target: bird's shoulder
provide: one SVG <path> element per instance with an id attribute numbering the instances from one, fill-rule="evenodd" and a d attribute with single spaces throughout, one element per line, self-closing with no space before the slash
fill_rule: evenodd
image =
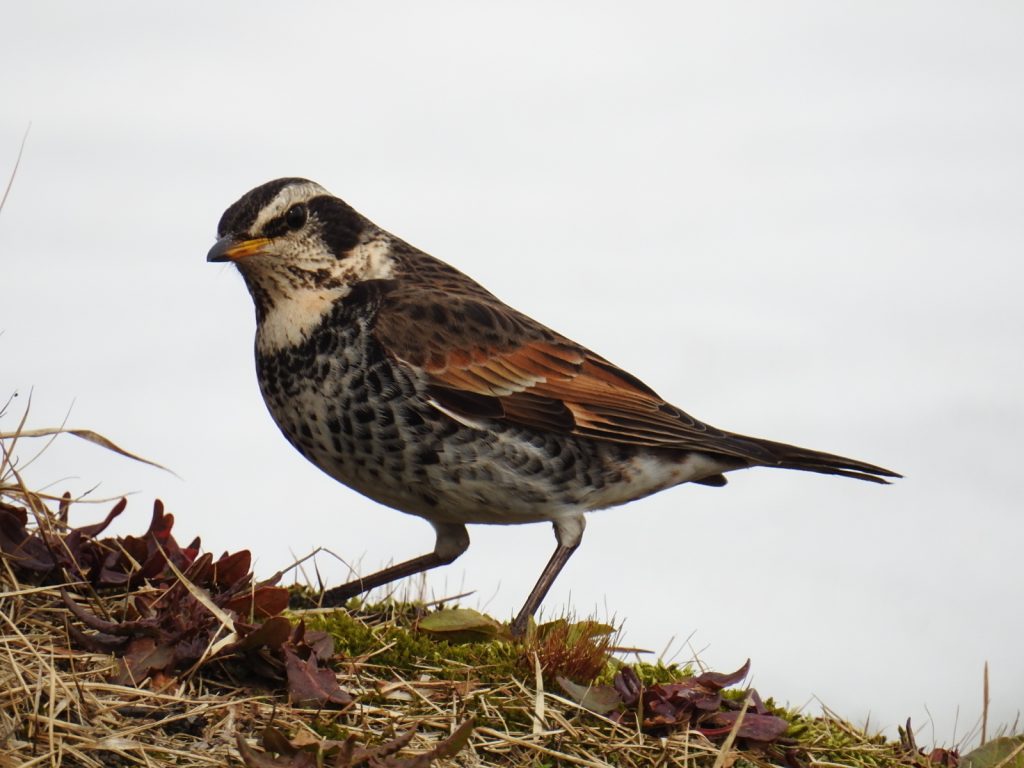
<path id="1" fill-rule="evenodd" d="M 395 249 L 397 267 L 393 279 L 365 289 L 379 295 L 374 334 L 391 353 L 418 367 L 442 369 L 473 358 L 479 360 L 533 343 L 545 342 L 582 350 L 582 347 L 507 304 L 470 277 L 448 264 L 412 248 L 400 242 Z"/>

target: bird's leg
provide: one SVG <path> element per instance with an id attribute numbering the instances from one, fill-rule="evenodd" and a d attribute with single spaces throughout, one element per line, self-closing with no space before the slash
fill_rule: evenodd
<path id="1" fill-rule="evenodd" d="M 581 514 L 575 517 L 562 519 L 554 522 L 555 535 L 558 543 L 556 548 L 523 606 L 511 625 L 511 635 L 516 638 L 524 636 L 531 617 L 535 614 L 560 572 L 579 545 L 586 522 Z"/>
<path id="2" fill-rule="evenodd" d="M 440 566 L 449 564 L 459 557 L 469 547 L 469 535 L 463 524 L 433 523 L 437 537 L 434 551 L 389 567 L 323 592 L 320 604 L 325 607 L 343 606 L 349 599 L 372 589 L 415 574 Z"/>

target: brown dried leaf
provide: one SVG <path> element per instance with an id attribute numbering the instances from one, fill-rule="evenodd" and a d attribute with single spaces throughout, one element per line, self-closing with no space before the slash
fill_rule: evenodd
<path id="1" fill-rule="evenodd" d="M 56 566 L 55 558 L 38 531 L 29 532 L 27 528 L 28 516 L 25 509 L 0 502 L 0 551 L 22 577 L 43 577 L 50 573 Z"/>
<path id="2" fill-rule="evenodd" d="M 749 671 L 751 662 L 749 658 L 745 662 L 737 671 L 730 673 L 724 673 L 706 672 L 692 679 L 699 684 L 713 690 L 720 690 L 735 684 L 739 682 L 745 678 Z"/>
<path id="3" fill-rule="evenodd" d="M 315 654 L 307 660 L 303 660 L 287 645 L 283 647 L 290 702 L 297 706 L 321 708 L 330 705 L 342 707 L 349 705 L 354 701 L 353 697 L 341 689 L 333 672 L 329 669 L 317 667 Z"/>
<path id="4" fill-rule="evenodd" d="M 118 670 L 110 680 L 116 684 L 121 685 L 138 685 L 154 671 L 168 672 L 173 668 L 175 660 L 175 649 L 166 645 L 159 645 L 152 637 L 144 637 L 130 641 L 127 647 L 127 652 L 119 659 Z"/>
<path id="5" fill-rule="evenodd" d="M 375 768 L 379 766 L 392 766 L 389 758 L 409 744 L 415 734 L 415 730 L 410 730 L 384 743 L 368 749 L 360 748 L 355 748 L 348 758 L 350 765 L 357 765 L 368 762 Z M 346 765 L 339 762 L 339 766 Z"/>
<path id="6" fill-rule="evenodd" d="M 783 718 L 771 715 L 756 714 L 748 711 L 744 716 L 737 733 L 737 737 L 765 742 L 773 741 L 781 737 L 789 728 L 789 723 Z M 701 732 L 710 738 L 725 735 L 732 731 L 739 716 L 740 712 L 716 712 L 701 721 Z"/>
<path id="7" fill-rule="evenodd" d="M 264 646 L 277 651 L 289 638 L 292 628 L 290 621 L 286 617 L 277 616 L 269 619 L 244 636 L 240 641 L 225 648 L 225 652 L 248 652 Z"/>
<path id="8" fill-rule="evenodd" d="M 325 661 L 334 656 L 334 639 L 329 633 L 322 631 L 312 631 L 305 634 L 305 643 L 310 649 L 312 653 L 316 655 L 318 659 Z"/>
<path id="9" fill-rule="evenodd" d="M 427 758 L 427 766 L 432 759 L 443 759 L 453 757 L 465 747 L 468 743 L 475 725 L 475 720 L 471 717 L 461 723 L 449 737 L 440 742 L 432 749 L 417 758 Z"/>
<path id="10" fill-rule="evenodd" d="M 121 498 L 111 510 L 103 521 L 92 525 L 83 526 L 74 530 L 78 535 L 94 538 L 107 528 L 114 519 L 124 512 L 127 506 L 127 498 Z"/>
<path id="11" fill-rule="evenodd" d="M 214 564 L 210 581 L 213 586 L 230 586 L 250 578 L 251 555 L 248 550 L 242 550 L 231 554 L 226 553 Z"/>
<path id="12" fill-rule="evenodd" d="M 297 754 L 300 748 L 292 744 L 280 730 L 272 726 L 268 725 L 263 731 L 261 739 L 263 746 L 270 751 L 285 756 L 291 756 Z"/>
<path id="13" fill-rule="evenodd" d="M 276 616 L 288 607 L 289 593 L 286 588 L 270 586 L 261 586 L 251 590 L 247 590 L 242 594 L 232 598 L 223 604 L 224 609 L 233 611 L 242 618 L 248 620 L 250 616 L 254 619 L 259 620 Z"/>
<path id="14" fill-rule="evenodd" d="M 300 752 L 273 758 L 268 752 L 259 752 L 249 747 L 242 735 L 236 734 L 236 745 L 243 762 L 247 768 L 318 768 L 316 753 Z"/>
<path id="15" fill-rule="evenodd" d="M 618 722 L 642 717 L 641 727 L 646 731 L 660 733 L 674 727 L 698 728 L 708 738 L 726 737 L 732 730 L 739 716 L 731 701 L 723 699 L 721 692 L 725 687 L 743 680 L 749 671 L 749 660 L 739 669 L 730 673 L 707 672 L 695 677 L 686 678 L 676 683 L 656 684 L 645 687 L 632 667 L 624 667 L 615 677 L 612 686 L 596 686 L 589 688 L 559 678 L 560 685 L 572 698 L 588 709 Z M 736 736 L 756 741 L 771 742 L 781 737 L 790 728 L 787 721 L 771 714 L 755 691 L 750 691 L 754 706 L 744 717 Z"/>
<path id="16" fill-rule="evenodd" d="M 613 685 L 615 689 L 619 694 L 626 705 L 632 707 L 639 701 L 640 695 L 643 690 L 643 686 L 638 676 L 632 667 L 625 667 L 613 678 Z"/>

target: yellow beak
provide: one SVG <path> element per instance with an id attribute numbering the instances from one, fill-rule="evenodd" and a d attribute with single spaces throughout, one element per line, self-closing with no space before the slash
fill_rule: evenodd
<path id="1" fill-rule="evenodd" d="M 261 253 L 265 247 L 271 243 L 270 238 L 256 238 L 248 240 L 237 240 L 232 236 L 228 235 L 218 241 L 209 251 L 207 257 L 208 262 L 236 261 L 246 257 Z"/>

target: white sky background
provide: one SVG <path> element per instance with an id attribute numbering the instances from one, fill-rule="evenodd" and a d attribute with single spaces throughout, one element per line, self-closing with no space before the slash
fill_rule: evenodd
<path id="1" fill-rule="evenodd" d="M 252 548 L 263 576 L 322 544 L 370 569 L 430 550 L 434 536 L 426 524 L 363 499 L 320 473 L 287 445 L 266 413 L 252 370 L 252 304 L 233 268 L 204 262 L 221 212 L 252 186 L 285 174 L 312 177 L 392 232 L 469 273 L 511 303 L 637 374 L 673 403 L 720 427 L 862 458 L 907 474 L 892 488 L 780 470 L 734 473 L 727 489 L 686 486 L 591 518 L 584 542 L 550 595 L 546 607 L 625 618 L 628 643 L 657 650 L 689 637 L 708 665 L 730 671 L 750 656 L 760 693 L 801 705 L 815 695 L 846 717 L 891 726 L 911 716 L 927 738 L 950 743 L 980 716 L 982 663 L 992 664 L 992 721 L 1009 723 L 1024 704 L 1020 443 L 1024 428 L 1024 193 L 1024 11 L 1019 3 L 940 3 L 517 4 L 515 9 L 468 3 L 394 5 L 165 3 L 158 12 L 133 4 L 5 3 L 0 65 L 0 172 L 6 179 L 28 121 L 32 126 L 20 171 L 0 221 L 0 395 L 21 394 L 0 427 L 10 430 L 34 387 L 30 424 L 87 426 L 176 470 L 182 481 L 67 438 L 27 471 L 31 482 L 106 497 L 137 489 L 118 532 L 144 530 L 153 496 L 165 500 L 182 541 L 198 533 L 213 552 Z M 473 529 L 470 552 L 429 579 L 437 596 L 474 588 L 470 603 L 507 618 L 522 602 L 555 544 L 548 525 Z M 322 556 L 320 571 L 337 584 L 345 568 Z M 105 506 L 77 508 L 78 522 L 99 518 Z"/>

